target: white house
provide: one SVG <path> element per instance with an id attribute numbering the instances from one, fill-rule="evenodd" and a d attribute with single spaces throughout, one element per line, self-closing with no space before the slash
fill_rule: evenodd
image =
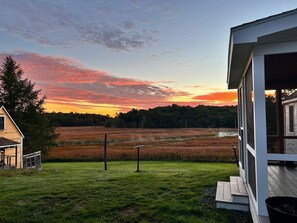
<path id="1" fill-rule="evenodd" d="M 219 182 L 217 192 L 217 206 L 232 209 L 233 204 L 240 205 L 234 208 L 243 210 L 247 207 L 250 209 L 254 223 L 261 222 L 269 222 L 265 201 L 268 197 L 281 195 L 297 197 L 297 169 L 285 166 L 286 161 L 297 161 L 297 153 L 293 149 L 289 154 L 286 148 L 286 140 L 297 140 L 297 135 L 287 134 L 285 120 L 290 117 L 284 114 L 284 107 L 289 103 L 284 101 L 282 94 L 297 88 L 297 9 L 289 11 L 231 28 L 229 47 L 227 82 L 229 89 L 237 89 L 238 93 L 239 153 L 239 168 L 240 178 L 231 178 L 231 184 Z M 246 193 L 250 206 L 246 206 L 247 202 L 242 199 Z M 294 116 L 297 110 L 293 108 Z M 297 130 L 294 123 L 294 132 Z"/>
<path id="2" fill-rule="evenodd" d="M 284 113 L 284 123 L 285 123 L 284 127 L 285 135 L 288 136 L 297 136 L 297 91 L 294 92 L 284 99 L 283 103 Z M 285 139 L 285 153 L 288 154 L 297 154 L 297 139 L 293 139 L 289 138 L 291 139 Z"/>

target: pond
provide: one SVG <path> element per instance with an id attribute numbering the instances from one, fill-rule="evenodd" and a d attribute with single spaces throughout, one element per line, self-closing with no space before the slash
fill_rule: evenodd
<path id="1" fill-rule="evenodd" d="M 238 132 L 236 131 L 219 131 L 218 133 L 218 137 L 224 137 L 237 136 L 238 134 Z"/>

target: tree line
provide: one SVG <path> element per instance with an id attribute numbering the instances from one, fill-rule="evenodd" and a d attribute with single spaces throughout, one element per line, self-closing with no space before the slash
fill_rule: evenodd
<path id="1" fill-rule="evenodd" d="M 236 127 L 237 107 L 235 106 L 208 106 L 200 105 L 196 107 L 186 106 L 179 106 L 174 104 L 170 106 L 158 107 L 146 110 L 142 109 L 138 110 L 134 109 L 126 113 L 120 113 L 113 117 L 95 114 L 65 113 L 58 112 L 48 113 L 46 115 L 52 126 L 99 126 L 125 128 L 232 128 Z"/>
<path id="2" fill-rule="evenodd" d="M 137 128 L 222 128 L 232 128 L 236 127 L 237 117 L 237 106 L 209 106 L 199 105 L 195 107 L 187 106 L 179 106 L 174 104 L 170 106 L 158 107 L 152 109 L 144 110 L 143 109 L 139 110 L 133 109 L 126 113 L 119 113 L 116 117 L 109 119 L 105 122 L 105 127 L 114 127 Z"/>
<path id="3" fill-rule="evenodd" d="M 50 122 L 51 126 L 59 127 L 62 126 L 104 126 L 106 121 L 111 118 L 109 116 L 97 114 L 92 114 L 84 113 L 86 114 L 78 113 L 72 113 L 74 112 L 67 113 L 57 112 L 53 112 L 51 113 L 46 113 L 46 116 Z"/>

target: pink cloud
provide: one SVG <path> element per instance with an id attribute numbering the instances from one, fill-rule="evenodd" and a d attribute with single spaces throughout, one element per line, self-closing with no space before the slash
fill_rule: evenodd
<path id="1" fill-rule="evenodd" d="M 107 104 L 122 107 L 151 108 L 157 106 L 170 104 L 169 99 L 176 96 L 182 96 L 189 95 L 188 93 L 171 88 L 148 81 L 123 78 L 112 75 L 108 71 L 90 69 L 78 62 L 67 58 L 61 57 L 47 56 L 31 53 L 14 53 L 12 56 L 21 66 L 26 76 L 31 80 L 36 83 L 36 87 L 42 89 L 42 93 L 47 95 L 48 100 L 62 103 L 72 103 Z M 2 60 L 6 54 L 0 54 Z"/>
<path id="2" fill-rule="evenodd" d="M 172 104 L 196 106 L 201 104 L 206 105 L 232 105 L 236 104 L 236 92 L 229 91 L 227 92 L 214 92 L 207 94 L 193 97 L 190 93 L 159 84 L 172 83 L 169 81 L 155 82 L 118 77 L 113 75 L 106 71 L 90 69 L 86 67 L 82 64 L 74 60 L 62 57 L 47 56 L 31 53 L 22 52 L 12 54 L 12 57 L 21 65 L 26 77 L 36 83 L 36 88 L 42 89 L 42 93 L 47 96 L 49 107 L 63 110 L 63 106 L 68 105 L 69 109 L 74 108 L 80 108 L 80 111 L 85 111 L 92 112 L 92 107 L 112 108 L 113 112 L 118 111 L 127 111 L 133 108 L 151 108 L 159 106 L 164 106 Z M 186 101 L 180 101 L 172 100 L 181 97 L 191 99 Z M 4 58 L 7 54 L 1 53 L 0 60 Z M 205 87 L 196 85 L 195 87 Z"/>

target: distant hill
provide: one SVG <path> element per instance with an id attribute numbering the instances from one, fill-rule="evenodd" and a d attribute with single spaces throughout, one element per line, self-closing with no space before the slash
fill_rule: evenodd
<path id="1" fill-rule="evenodd" d="M 49 119 L 51 124 L 57 126 L 100 126 L 126 128 L 232 128 L 236 127 L 237 117 L 237 106 L 206 106 L 200 105 L 196 107 L 172 105 L 170 106 L 158 107 L 146 110 L 143 109 L 139 110 L 133 109 L 126 113 L 119 113 L 116 117 L 112 118 L 108 116 L 93 114 L 67 113 L 46 113 Z"/>

